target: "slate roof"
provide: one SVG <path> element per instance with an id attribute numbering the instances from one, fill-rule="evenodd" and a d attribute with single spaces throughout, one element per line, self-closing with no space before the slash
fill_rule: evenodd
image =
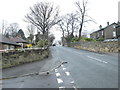
<path id="1" fill-rule="evenodd" d="M 2 43 L 12 45 L 20 45 L 14 42 L 8 38 L 7 38 L 4 36 L 0 34 L 0 43 Z"/>
<path id="2" fill-rule="evenodd" d="M 11 40 L 15 43 L 26 43 L 28 42 L 19 37 L 13 37 L 15 38 L 10 38 L 10 40 Z"/>

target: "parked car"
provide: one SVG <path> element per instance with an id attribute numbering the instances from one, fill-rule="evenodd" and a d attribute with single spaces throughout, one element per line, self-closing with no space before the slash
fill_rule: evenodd
<path id="1" fill-rule="evenodd" d="M 56 46 L 56 44 L 51 45 L 54 46 Z"/>

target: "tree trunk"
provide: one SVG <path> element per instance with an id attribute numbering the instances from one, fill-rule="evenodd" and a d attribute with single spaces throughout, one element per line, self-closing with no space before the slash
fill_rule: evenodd
<path id="1" fill-rule="evenodd" d="M 78 39 L 80 42 L 81 36 L 82 28 L 82 24 L 81 27 L 79 30 L 79 35 Z"/>

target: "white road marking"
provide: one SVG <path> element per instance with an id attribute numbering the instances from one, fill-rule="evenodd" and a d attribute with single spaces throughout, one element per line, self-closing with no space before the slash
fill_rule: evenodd
<path id="1" fill-rule="evenodd" d="M 70 76 L 70 72 L 65 72 L 67 76 Z"/>
<path id="2" fill-rule="evenodd" d="M 61 86 L 60 85 L 59 90 L 65 90 L 65 86 Z"/>
<path id="3" fill-rule="evenodd" d="M 56 76 L 59 77 L 61 76 L 60 73 L 56 73 Z"/>
<path id="4" fill-rule="evenodd" d="M 63 67 L 63 65 L 60 66 Z"/>
<path id="5" fill-rule="evenodd" d="M 58 88 L 60 89 L 65 88 L 65 86 L 61 86 L 61 87 Z"/>
<path id="6" fill-rule="evenodd" d="M 108 62 L 102 60 L 89 56 L 88 57 L 90 58 L 103 63 L 107 64 Z"/>
<path id="7" fill-rule="evenodd" d="M 77 89 L 75 88 L 77 87 L 73 86 L 74 89 Z"/>
<path id="8" fill-rule="evenodd" d="M 73 84 L 75 82 L 73 81 L 69 82 Z"/>
<path id="9" fill-rule="evenodd" d="M 57 68 L 56 70 L 55 68 L 55 72 L 58 72 Z"/>
<path id="10" fill-rule="evenodd" d="M 63 68 L 63 70 L 66 70 L 66 68 Z"/>
<path id="11" fill-rule="evenodd" d="M 59 78 L 57 78 L 58 83 L 63 83 L 63 80 Z"/>

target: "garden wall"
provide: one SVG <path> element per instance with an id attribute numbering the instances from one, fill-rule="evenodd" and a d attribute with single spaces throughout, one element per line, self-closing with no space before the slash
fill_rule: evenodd
<path id="1" fill-rule="evenodd" d="M 13 50 L 2 51 L 2 68 L 6 68 L 18 65 L 31 62 L 39 60 L 43 60 L 41 59 L 46 58 L 49 56 L 49 49 L 48 48 L 44 49 L 36 48 L 38 49 L 27 49 Z"/>
<path id="2" fill-rule="evenodd" d="M 119 52 L 117 51 L 120 50 L 120 48 L 118 42 L 113 41 L 115 42 L 106 42 L 98 41 L 94 42 L 96 41 L 91 42 L 83 41 L 79 43 L 71 43 L 70 46 L 76 48 L 87 50 L 95 52 L 104 53 L 112 53 L 110 52 L 115 53 Z"/>

